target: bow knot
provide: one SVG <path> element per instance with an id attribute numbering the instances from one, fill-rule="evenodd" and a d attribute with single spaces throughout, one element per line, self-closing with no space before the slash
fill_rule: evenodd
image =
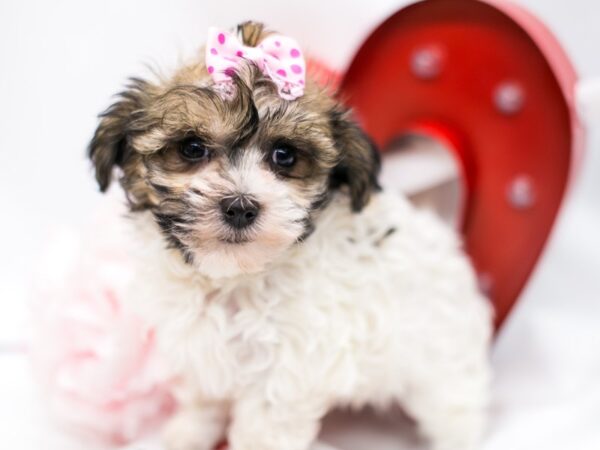
<path id="1" fill-rule="evenodd" d="M 209 35 L 206 50 L 206 67 L 216 84 L 231 84 L 231 71 L 236 69 L 245 61 L 250 61 L 257 65 L 260 70 L 276 84 L 280 96 L 287 100 L 293 100 L 303 95 L 304 91 L 306 64 L 301 51 L 296 41 L 292 38 L 277 34 L 269 35 L 256 47 L 244 46 L 233 33 L 213 27 L 209 29 Z"/>

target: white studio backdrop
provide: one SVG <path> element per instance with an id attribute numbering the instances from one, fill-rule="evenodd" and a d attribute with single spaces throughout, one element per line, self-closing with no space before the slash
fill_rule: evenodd
<path id="1" fill-rule="evenodd" d="M 32 425 L 25 422 L 26 412 L 14 384 L 20 377 L 11 377 L 6 348 L 23 338 L 26 327 L 26 295 L 39 253 L 57 226 L 83 224 L 102 201 L 83 153 L 96 125 L 96 115 L 109 104 L 110 97 L 122 87 L 126 77 L 145 73 L 144 63 L 168 69 L 192 55 L 203 42 L 209 25 L 230 26 L 248 19 L 262 20 L 273 28 L 297 38 L 309 53 L 321 58 L 335 68 L 343 69 L 370 30 L 407 1 L 376 0 L 232 1 L 151 0 L 127 1 L 119 0 L 83 1 L 1 0 L 0 11 L 0 255 L 0 425 L 0 448 L 39 450 L 22 437 Z M 543 259 L 494 349 L 496 375 L 492 428 L 485 450 L 555 449 L 590 450 L 600 448 L 600 232 L 600 115 L 588 114 L 589 136 L 583 168 L 573 187 Z M 600 78 L 600 2 L 595 0 L 517 0 L 544 21 L 556 33 L 583 79 Z"/>

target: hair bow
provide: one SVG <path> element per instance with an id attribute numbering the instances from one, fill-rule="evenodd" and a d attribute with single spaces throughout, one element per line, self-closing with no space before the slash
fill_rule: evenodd
<path id="1" fill-rule="evenodd" d="M 287 100 L 293 100 L 303 95 L 304 91 L 306 64 L 300 48 L 294 39 L 283 35 L 269 35 L 256 47 L 244 46 L 233 33 L 216 28 L 210 27 L 206 51 L 206 67 L 216 84 L 231 83 L 231 74 L 244 60 L 253 62 L 267 76 L 277 85 L 279 94 L 283 98 Z"/>

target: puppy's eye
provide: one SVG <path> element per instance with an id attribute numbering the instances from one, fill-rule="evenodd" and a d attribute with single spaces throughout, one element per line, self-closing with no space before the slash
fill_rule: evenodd
<path id="1" fill-rule="evenodd" d="M 278 166 L 285 168 L 289 168 L 293 166 L 296 162 L 296 153 L 295 149 L 289 146 L 283 145 L 276 145 L 271 152 L 271 158 L 273 163 Z"/>
<path id="2" fill-rule="evenodd" d="M 197 162 L 210 159 L 210 151 L 200 139 L 196 138 L 189 138 L 180 143 L 178 151 L 182 158 L 188 161 L 193 162 Z"/>

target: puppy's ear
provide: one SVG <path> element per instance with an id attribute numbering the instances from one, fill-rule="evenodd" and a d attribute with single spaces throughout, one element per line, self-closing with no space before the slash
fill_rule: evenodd
<path id="1" fill-rule="evenodd" d="M 133 124 L 143 111 L 145 101 L 144 100 L 148 93 L 149 83 L 139 79 L 131 79 L 126 90 L 117 95 L 118 100 L 99 116 L 100 122 L 88 147 L 88 154 L 94 166 L 96 179 L 102 192 L 107 190 L 111 182 L 113 170 L 116 166 L 122 167 L 127 158 L 130 151 L 127 142 L 128 135 L 134 128 Z"/>
<path id="2" fill-rule="evenodd" d="M 352 209 L 357 212 L 361 210 L 369 202 L 371 192 L 381 190 L 377 179 L 381 165 L 379 153 L 374 143 L 361 129 L 351 115 L 349 111 L 338 108 L 331 111 L 330 116 L 333 137 L 340 154 L 340 160 L 331 173 L 331 188 L 337 188 L 342 185 L 348 186 L 351 199 Z"/>

